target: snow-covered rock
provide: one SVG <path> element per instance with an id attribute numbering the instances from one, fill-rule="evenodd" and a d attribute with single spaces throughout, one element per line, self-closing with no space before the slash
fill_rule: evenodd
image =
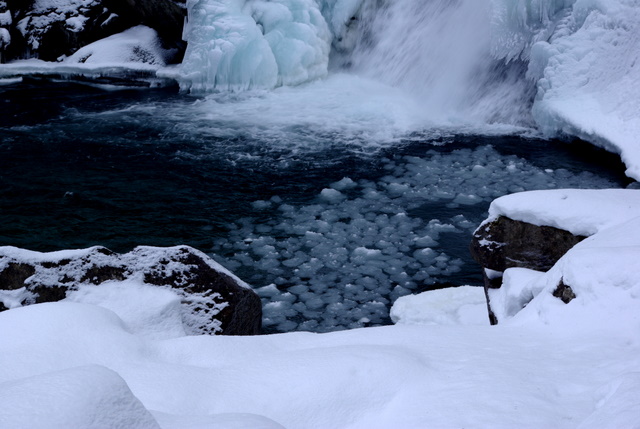
<path id="1" fill-rule="evenodd" d="M 37 58 L 48 61 L 57 61 L 62 57 L 71 55 L 79 49 L 94 42 L 122 32 L 127 29 L 142 24 L 153 28 L 158 32 L 163 46 L 171 55 L 166 58 L 169 62 L 175 62 L 180 60 L 184 51 L 184 43 L 181 39 L 183 20 L 185 13 L 184 9 L 171 0 L 138 0 L 134 2 L 122 0 L 35 0 L 31 2 L 0 2 L 0 51 L 6 60 L 29 58 Z"/>
<path id="2" fill-rule="evenodd" d="M 602 312 L 595 307 L 614 306 L 622 310 L 620 323 L 633 321 L 633 311 L 637 299 L 635 290 L 638 276 L 635 261 L 640 245 L 639 226 L 640 218 L 640 190 L 579 190 L 558 190 L 525 192 L 502 197 L 491 203 L 489 220 L 482 224 L 474 234 L 474 257 L 485 267 L 485 286 L 488 295 L 490 311 L 493 322 L 519 318 L 521 313 L 547 320 L 547 311 L 559 320 L 564 317 L 587 317 L 586 315 L 572 314 L 572 310 L 591 312 L 591 317 Z M 591 237 L 577 236 L 572 234 L 583 234 Z"/>
<path id="3" fill-rule="evenodd" d="M 186 333 L 239 335 L 258 334 L 261 329 L 261 305 L 259 297 L 242 281 L 201 252 L 186 246 L 159 248 L 139 246 L 130 253 L 118 255 L 102 247 L 46 253 L 33 252 L 12 247 L 0 247 L 0 310 L 38 303 L 67 299 L 99 305 L 112 310 L 131 323 L 131 329 L 149 334 L 165 331 L 177 335 Z"/>

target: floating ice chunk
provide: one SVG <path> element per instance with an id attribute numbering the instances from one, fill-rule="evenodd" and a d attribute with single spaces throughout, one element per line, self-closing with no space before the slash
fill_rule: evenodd
<path id="1" fill-rule="evenodd" d="M 335 189 L 330 188 L 326 188 L 322 190 L 320 195 L 322 199 L 327 201 L 331 203 L 338 203 L 346 198 L 341 192 Z"/>
<path id="2" fill-rule="evenodd" d="M 357 185 L 353 180 L 347 177 L 345 177 L 339 181 L 335 182 L 330 185 L 330 187 L 338 191 L 342 191 L 356 187 Z"/>
<path id="3" fill-rule="evenodd" d="M 272 207 L 272 201 L 257 200 L 252 203 L 252 207 L 257 210 L 265 210 Z"/>

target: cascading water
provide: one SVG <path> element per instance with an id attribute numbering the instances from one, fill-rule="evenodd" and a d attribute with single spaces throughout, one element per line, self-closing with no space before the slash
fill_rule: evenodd
<path id="1" fill-rule="evenodd" d="M 492 57 L 492 2 L 488 0 L 399 0 L 387 2 L 375 10 L 368 10 L 368 16 L 362 16 L 363 24 L 361 35 L 350 60 L 354 72 L 402 89 L 419 98 L 423 107 L 437 123 L 455 122 L 498 122 L 521 125 L 531 125 L 530 110 L 533 95 L 534 83 L 523 78 L 527 66 L 517 60 L 510 63 Z"/>
<path id="2" fill-rule="evenodd" d="M 416 100 L 428 122 L 445 125 L 467 123 L 503 123 L 522 126 L 531 126 L 530 110 L 534 92 L 534 83 L 524 78 L 526 66 L 514 58 L 496 59 L 492 54 L 492 0 L 410 0 L 362 2 L 358 0 L 327 0 L 317 3 L 313 0 L 244 1 L 192 0 L 188 2 L 189 20 L 184 34 L 189 45 L 182 68 L 181 87 L 195 93 L 263 88 L 268 89 L 283 85 L 294 85 L 326 77 L 329 64 L 329 47 L 333 45 L 333 56 L 341 58 L 333 63 L 351 73 L 377 81 L 395 88 Z"/>

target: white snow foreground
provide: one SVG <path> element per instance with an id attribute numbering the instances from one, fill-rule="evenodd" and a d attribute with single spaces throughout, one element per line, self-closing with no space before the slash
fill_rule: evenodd
<path id="1" fill-rule="evenodd" d="M 152 331 L 139 328 L 155 318 L 125 310 L 126 320 L 104 307 L 109 295 L 101 295 L 100 306 L 68 301 L 34 305 L 0 312 L 0 427 L 93 428 L 154 427 L 171 428 L 425 428 L 483 427 L 502 428 L 638 428 L 640 409 L 637 400 L 640 390 L 639 329 L 640 275 L 637 265 L 640 221 L 635 221 L 597 241 L 595 234 L 590 246 L 582 246 L 547 273 L 549 288 L 561 274 L 579 296 L 567 305 L 542 291 L 517 317 L 499 326 L 442 326 L 408 323 L 324 334 L 298 333 L 251 337 L 175 336 L 177 320 L 169 319 L 165 327 L 172 335 L 158 336 L 157 324 Z M 160 312 L 167 297 L 144 291 L 144 299 Z"/>

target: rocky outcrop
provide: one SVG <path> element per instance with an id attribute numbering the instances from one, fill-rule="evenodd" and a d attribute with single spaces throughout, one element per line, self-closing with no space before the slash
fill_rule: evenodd
<path id="1" fill-rule="evenodd" d="M 506 269 L 515 267 L 532 269 L 539 271 L 547 271 L 568 251 L 578 243 L 586 238 L 585 236 L 576 236 L 567 231 L 552 227 L 535 225 L 525 222 L 513 220 L 504 216 L 500 216 L 495 219 L 485 223 L 475 231 L 470 247 L 472 257 L 483 267 L 484 283 L 488 306 L 489 317 L 492 324 L 499 323 L 492 310 L 488 290 L 500 288 L 502 284 L 502 274 Z M 556 296 L 566 303 L 575 297 L 569 286 L 559 284 Z"/>
<path id="2" fill-rule="evenodd" d="M 199 251 L 186 246 L 159 248 L 141 246 L 126 254 L 117 254 L 103 247 L 95 247 L 83 250 L 46 253 L 31 252 L 11 247 L 0 247 L 0 293 L 0 299 L 0 311 L 19 306 L 45 302 L 58 301 L 65 298 L 68 292 L 76 289 L 83 284 L 99 285 L 106 282 L 136 279 L 146 284 L 171 289 L 181 297 L 182 317 L 187 332 L 195 334 L 252 335 L 261 333 L 261 302 L 257 294 L 239 279 Z"/>
<path id="3" fill-rule="evenodd" d="M 181 61 L 186 45 L 182 38 L 182 28 L 186 12 L 184 6 L 171 0 L 69 0 L 63 5 L 46 1 L 0 0 L 0 60 L 8 60 L 34 57 L 47 61 L 54 61 L 63 56 L 71 55 L 80 48 L 96 41 L 138 25 L 145 25 L 156 30 L 161 38 L 164 48 L 173 52 L 173 57 L 168 62 L 176 63 Z"/>

